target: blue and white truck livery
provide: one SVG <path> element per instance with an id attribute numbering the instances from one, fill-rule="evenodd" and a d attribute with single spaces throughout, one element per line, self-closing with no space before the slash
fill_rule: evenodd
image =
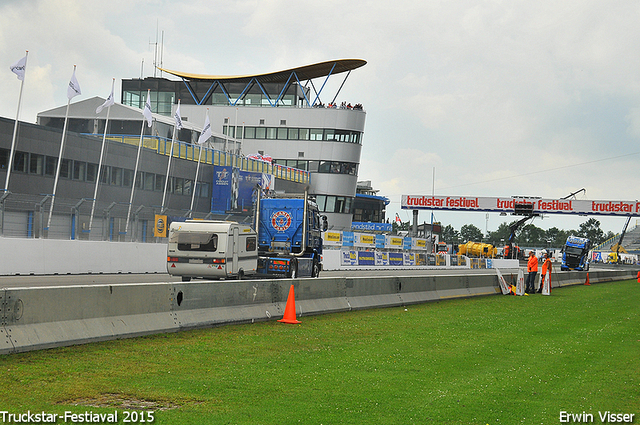
<path id="1" fill-rule="evenodd" d="M 561 251 L 562 255 L 561 270 L 565 271 L 570 270 L 589 271 L 589 255 L 591 247 L 591 241 L 586 238 L 577 237 L 572 235 L 568 237 L 566 242 Z"/>

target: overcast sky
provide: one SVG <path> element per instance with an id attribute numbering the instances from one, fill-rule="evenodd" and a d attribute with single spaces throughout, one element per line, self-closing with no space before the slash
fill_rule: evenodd
<path id="1" fill-rule="evenodd" d="M 203 74 L 232 75 L 270 72 L 334 59 L 354 58 L 367 60 L 367 65 L 352 72 L 337 100 L 363 104 L 367 114 L 359 180 L 371 180 L 374 187 L 391 200 L 386 216 L 409 220 L 410 212 L 399 209 L 401 194 L 492 196 L 526 195 L 557 199 L 584 188 L 578 199 L 633 200 L 640 198 L 640 3 L 636 1 L 457 1 L 406 0 L 399 2 L 378 1 L 228 0 L 148 1 L 4 0 L 0 1 L 0 55 L 5 71 L 0 78 L 0 116 L 15 119 L 20 83 L 7 67 L 29 52 L 20 120 L 34 123 L 38 112 L 67 104 L 66 89 L 75 63 L 82 94 L 73 101 L 109 94 L 112 78 L 116 78 L 116 100 L 120 102 L 120 79 L 153 76 L 154 46 L 157 35 L 164 40 L 162 59 L 165 68 Z M 438 212 L 435 219 L 458 229 L 467 222 L 489 231 L 514 218 L 495 215 Z M 588 218 L 549 216 L 532 222 L 540 227 L 576 228 Z M 625 218 L 597 218 L 605 231 L 621 232 Z M 427 212 L 420 212 L 420 221 L 431 221 Z"/>

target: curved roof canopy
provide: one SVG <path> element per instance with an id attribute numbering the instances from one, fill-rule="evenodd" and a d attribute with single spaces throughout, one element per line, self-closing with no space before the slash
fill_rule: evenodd
<path id="1" fill-rule="evenodd" d="M 356 69 L 365 65 L 366 61 L 359 59 L 341 59 L 337 60 L 323 62 L 285 70 L 269 73 L 252 75 L 234 76 L 218 76 L 188 73 L 160 68 L 159 69 L 170 74 L 189 80 L 212 81 L 212 80 L 228 82 L 248 82 L 255 78 L 259 83 L 287 83 L 294 72 L 300 80 L 309 80 L 349 71 Z"/>

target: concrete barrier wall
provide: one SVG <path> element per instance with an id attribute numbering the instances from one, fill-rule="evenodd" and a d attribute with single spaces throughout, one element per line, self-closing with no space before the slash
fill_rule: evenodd
<path id="1" fill-rule="evenodd" d="M 74 274 L 97 273 L 166 273 L 166 244 L 69 240 L 30 239 L 10 238 L 0 237 L 0 275 L 35 274 Z"/>
<path id="2" fill-rule="evenodd" d="M 450 298 L 488 295 L 500 293 L 496 274 L 479 275 L 460 274 L 456 275 L 443 275 L 358 278 L 326 278 L 286 280 L 206 281 L 194 283 L 167 283 L 0 289 L 0 354 L 4 354 L 156 333 L 168 332 L 227 324 L 271 320 L 281 318 L 284 312 L 290 287 L 294 285 L 297 317 L 357 309 L 400 306 Z M 560 272 L 552 274 L 552 287 L 581 284 L 586 280 L 587 272 Z M 590 283 L 636 278 L 634 271 L 595 271 L 589 273 Z M 518 274 L 516 268 L 502 271 L 508 283 Z"/>

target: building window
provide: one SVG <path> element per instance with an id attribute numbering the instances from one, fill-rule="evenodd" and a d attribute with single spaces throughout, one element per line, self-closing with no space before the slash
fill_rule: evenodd
<path id="1" fill-rule="evenodd" d="M 59 177 L 67 179 L 71 179 L 71 173 L 73 162 L 72 160 L 68 159 L 62 159 L 60 169 L 60 175 Z"/>
<path id="2" fill-rule="evenodd" d="M 93 184 L 96 180 L 97 174 L 97 168 L 98 168 L 97 164 L 91 163 L 87 163 L 86 174 L 86 181 L 89 182 L 93 182 Z"/>
<path id="3" fill-rule="evenodd" d="M 286 128 L 278 128 L 277 131 L 277 139 L 282 140 L 287 140 L 288 138 L 288 129 Z"/>
<path id="4" fill-rule="evenodd" d="M 73 175 L 73 179 L 75 180 L 86 181 L 86 163 L 81 161 L 74 161 Z"/>
<path id="5" fill-rule="evenodd" d="M 310 132 L 310 140 L 315 141 L 321 141 L 323 138 L 323 129 L 311 129 Z"/>
<path id="6" fill-rule="evenodd" d="M 27 166 L 28 157 L 28 153 L 25 152 L 15 151 L 14 155 L 13 170 L 13 171 L 26 173 L 28 169 Z"/>
<path id="7" fill-rule="evenodd" d="M 29 173 L 32 174 L 42 175 L 44 170 L 44 157 L 43 155 L 31 154 L 30 156 L 29 169 Z"/>

